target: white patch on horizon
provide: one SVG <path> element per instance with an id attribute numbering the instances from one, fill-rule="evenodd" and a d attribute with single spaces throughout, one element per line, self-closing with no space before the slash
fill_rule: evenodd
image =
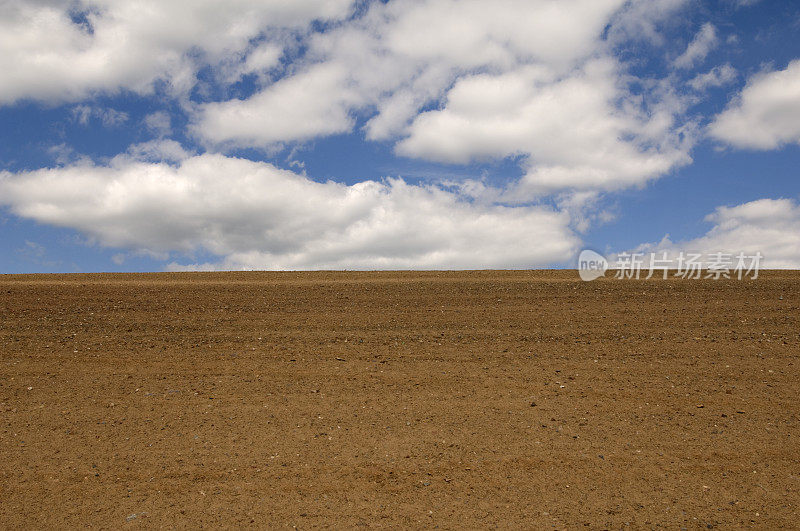
<path id="1" fill-rule="evenodd" d="M 725 206 L 719 207 L 704 219 L 714 226 L 704 235 L 695 239 L 673 242 L 668 234 L 659 242 L 645 243 L 630 251 L 646 253 L 667 251 L 669 257 L 674 259 L 680 251 L 710 254 L 719 252 L 736 254 L 742 252 L 753 256 L 758 252 L 763 254 L 762 268 L 787 268 L 796 269 L 800 268 L 800 205 L 793 199 L 773 199 L 765 198 L 730 207 Z"/>

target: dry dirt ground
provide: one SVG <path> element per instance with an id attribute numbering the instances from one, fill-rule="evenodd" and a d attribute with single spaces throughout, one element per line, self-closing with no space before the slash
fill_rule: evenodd
<path id="1" fill-rule="evenodd" d="M 800 522 L 800 272 L 768 272 L 748 281 L 579 281 L 574 271 L 442 273 L 269 273 L 0 276 L 0 526 L 37 528 L 174 526 L 523 528 L 564 527 L 794 527 Z"/>

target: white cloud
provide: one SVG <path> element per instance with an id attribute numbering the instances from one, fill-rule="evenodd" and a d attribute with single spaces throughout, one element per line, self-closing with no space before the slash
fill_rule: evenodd
<path id="1" fill-rule="evenodd" d="M 422 106 L 439 98 L 459 75 L 477 70 L 504 71 L 531 63 L 543 64 L 555 71 L 569 70 L 574 63 L 594 53 L 601 33 L 610 16 L 623 4 L 623 0 L 565 0 L 561 2 L 504 0 L 488 3 L 482 0 L 400 0 L 385 4 L 376 2 L 362 18 L 329 32 L 312 36 L 306 60 L 295 65 L 296 73 L 275 83 L 249 99 L 201 105 L 194 132 L 214 143 L 229 141 L 246 146 L 263 146 L 281 142 L 349 131 L 355 123 L 352 113 L 375 106 L 379 112 L 366 126 L 369 139 L 383 140 L 399 134 Z"/>
<path id="2" fill-rule="evenodd" d="M 557 195 L 554 199 L 558 209 L 568 213 L 572 221 L 572 225 L 578 233 L 584 233 L 592 228 L 597 228 L 616 219 L 616 214 L 614 210 L 603 205 L 603 196 L 599 192 L 588 190 L 583 191 L 577 191 L 565 192 Z"/>
<path id="3" fill-rule="evenodd" d="M 673 63 L 676 68 L 686 69 L 692 67 L 696 64 L 704 59 L 713 48 L 717 45 L 718 41 L 716 30 L 712 24 L 705 23 L 695 37 L 690 43 L 684 53 L 677 58 Z"/>
<path id="4" fill-rule="evenodd" d="M 93 112 L 92 107 L 88 105 L 79 105 L 72 109 L 72 116 L 74 120 L 82 125 L 88 125 L 89 121 L 92 116 Z"/>
<path id="5" fill-rule="evenodd" d="M 195 133 L 214 143 L 234 143 L 248 145 L 270 145 L 287 141 L 304 140 L 318 136 L 350 131 L 354 121 L 347 110 L 356 97 L 343 83 L 347 73 L 337 65 L 323 65 L 315 67 L 302 76 L 284 78 L 271 86 L 270 90 L 262 92 L 246 100 L 235 100 L 204 105 L 202 121 L 194 126 Z"/>
<path id="6" fill-rule="evenodd" d="M 602 34 L 621 7 L 626 6 L 627 22 L 663 16 L 650 9 L 630 13 L 640 2 L 626 3 L 621 0 L 517 1 L 450 0 L 400 1 L 373 5 L 366 15 L 333 31 L 311 37 L 307 56 L 295 66 L 297 72 L 274 83 L 248 99 L 200 105 L 194 120 L 193 132 L 212 146 L 273 147 L 281 143 L 352 131 L 357 115 L 369 117 L 364 127 L 367 140 L 397 140 L 397 152 L 406 156 L 455 163 L 520 155 L 527 171 L 525 182 L 514 191 L 520 200 L 530 199 L 530 194 L 566 188 L 612 189 L 640 185 L 688 161 L 689 143 L 682 139 L 675 117 L 681 110 L 660 100 L 657 89 L 646 97 L 630 97 L 628 83 L 634 82 L 611 55 L 611 50 L 602 40 Z M 664 13 L 676 9 L 682 2 L 662 2 Z M 439 109 L 419 114 L 420 108 L 441 101 Z"/>
<path id="7" fill-rule="evenodd" d="M 715 224 L 704 236 L 691 240 L 673 243 L 667 235 L 660 243 L 643 244 L 636 249 L 637 252 L 656 252 L 667 251 L 669 256 L 675 257 L 680 251 L 689 252 L 700 252 L 707 255 L 720 252 L 737 254 L 743 252 L 747 255 L 754 255 L 759 251 L 764 257 L 762 265 L 768 268 L 800 268 L 800 207 L 793 199 L 762 199 L 731 207 L 720 207 L 706 217 L 707 221 Z"/>
<path id="8" fill-rule="evenodd" d="M 82 125 L 88 125 L 91 119 L 96 119 L 105 127 L 116 127 L 126 122 L 129 117 L 127 113 L 112 108 L 108 108 L 86 105 L 78 105 L 72 109 L 72 115 L 74 120 Z"/>
<path id="9" fill-rule="evenodd" d="M 613 18 L 609 31 L 609 39 L 616 44 L 633 40 L 644 40 L 660 45 L 664 43 L 664 38 L 661 32 L 662 26 L 679 10 L 683 8 L 688 4 L 688 0 L 629 0 L 624 6 Z"/>
<path id="10" fill-rule="evenodd" d="M 349 186 L 332 182 L 320 183 L 268 164 L 210 154 L 187 158 L 175 165 L 139 161 L 129 156 L 115 158 L 108 167 L 87 164 L 13 174 L 0 172 L 0 201 L 16 215 L 52 225 L 77 229 L 101 245 L 155 254 L 204 252 L 220 258 L 211 264 L 188 264 L 192 267 L 232 269 L 453 268 L 533 267 L 562 262 L 575 253 L 580 242 L 569 227 L 569 215 L 541 206 L 508 207 L 474 201 L 434 186 L 415 186 L 396 179 L 383 182 L 368 181 Z"/>
<path id="11" fill-rule="evenodd" d="M 596 59 L 565 78 L 555 78 L 546 70 L 539 68 L 521 69 L 501 76 L 482 75 L 463 78 L 449 91 L 444 108 L 419 115 L 409 129 L 409 136 L 397 145 L 399 154 L 445 162 L 464 163 L 474 159 L 525 155 L 527 174 L 513 193 L 521 196 L 567 188 L 613 189 L 639 184 L 689 160 L 684 151 L 658 122 L 664 120 L 671 126 L 670 117 L 657 112 L 646 118 L 635 104 L 619 108 L 616 104 L 624 95 L 617 82 L 617 64 L 610 59 Z"/>
<path id="12" fill-rule="evenodd" d="M 786 69 L 759 74 L 750 79 L 740 95 L 729 104 L 725 111 L 718 115 L 710 126 L 710 136 L 739 148 L 766 149 L 775 149 L 790 143 L 800 143 L 800 60 L 793 60 Z"/>
<path id="13" fill-rule="evenodd" d="M 169 81 L 176 90 L 186 90 L 194 84 L 195 61 L 221 62 L 233 55 L 246 53 L 251 41 L 270 28 L 302 28 L 314 19 L 333 19 L 345 16 L 350 8 L 351 0 L 232 0 L 221 2 L 214 0 L 62 0 L 42 1 L 8 0 L 0 5 L 0 104 L 27 98 L 55 101 L 78 100 L 93 91 L 114 91 L 121 88 L 141 92 L 151 91 L 153 81 L 160 78 Z M 255 69 L 265 61 L 253 59 Z"/>
<path id="14" fill-rule="evenodd" d="M 191 156 L 178 142 L 170 139 L 159 138 L 150 141 L 134 144 L 128 147 L 127 151 L 123 154 L 118 155 L 112 159 L 112 164 L 117 165 L 130 161 L 161 162 L 179 162 Z"/>
<path id="15" fill-rule="evenodd" d="M 235 70 L 235 74 L 234 79 L 240 79 L 244 76 L 250 74 L 256 74 L 259 78 L 263 78 L 269 70 L 278 66 L 283 52 L 282 47 L 272 43 L 265 43 L 255 48 L 249 52 L 246 58 Z"/>
<path id="16" fill-rule="evenodd" d="M 143 121 L 145 126 L 160 137 L 169 135 L 172 131 L 171 119 L 169 114 L 163 111 L 156 111 L 145 116 Z"/>
<path id="17" fill-rule="evenodd" d="M 688 81 L 688 85 L 696 91 L 701 92 L 710 88 L 726 85 L 736 80 L 737 74 L 736 69 L 729 64 L 725 64 L 713 68 L 707 72 L 696 76 Z"/>

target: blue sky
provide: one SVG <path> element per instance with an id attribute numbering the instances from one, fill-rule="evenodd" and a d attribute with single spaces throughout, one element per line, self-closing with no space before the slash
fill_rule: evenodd
<path id="1" fill-rule="evenodd" d="M 794 1 L 568 0 L 563 2 L 450 0 L 354 2 L 346 0 L 250 1 L 140 1 L 12 2 L 0 6 L 0 66 L 7 74 L 0 81 L 0 273 L 236 269 L 572 268 L 578 251 L 586 247 L 610 254 L 626 250 L 763 252 L 767 266 L 800 268 L 800 7 Z"/>

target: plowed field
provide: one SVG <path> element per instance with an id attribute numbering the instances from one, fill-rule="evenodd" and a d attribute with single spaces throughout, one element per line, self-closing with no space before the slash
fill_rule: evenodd
<path id="1" fill-rule="evenodd" d="M 376 527 L 638 527 L 797 526 L 800 518 L 800 272 L 763 272 L 757 280 L 603 280 L 581 283 L 575 271 L 526 272 L 238 273 L 0 276 L 0 527 L 137 527 L 141 526 Z"/>

